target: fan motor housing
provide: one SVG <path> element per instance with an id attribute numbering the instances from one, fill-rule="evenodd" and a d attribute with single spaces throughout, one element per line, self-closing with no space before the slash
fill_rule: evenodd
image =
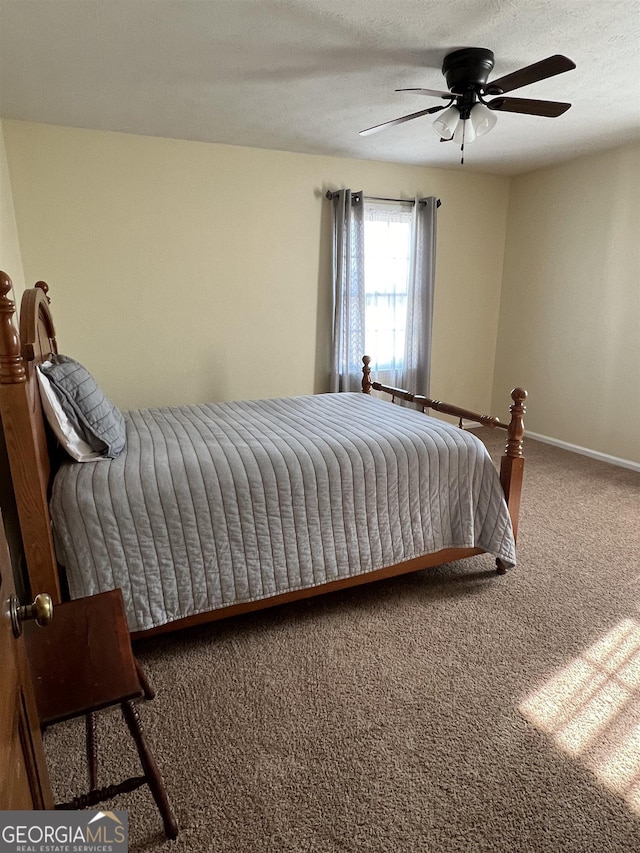
<path id="1" fill-rule="evenodd" d="M 442 67 L 442 71 L 450 91 L 461 94 L 470 89 L 477 90 L 482 88 L 486 84 L 488 77 L 494 66 L 494 55 L 491 50 L 482 48 L 464 48 L 455 51 L 445 56 Z"/>

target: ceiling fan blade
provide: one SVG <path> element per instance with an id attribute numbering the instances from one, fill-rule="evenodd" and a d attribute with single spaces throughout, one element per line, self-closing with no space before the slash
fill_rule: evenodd
<path id="1" fill-rule="evenodd" d="M 456 97 L 450 92 L 445 92 L 440 90 L 436 90 L 424 88 L 404 88 L 400 89 L 396 89 L 395 92 L 408 92 L 447 99 L 452 99 Z"/>
<path id="2" fill-rule="evenodd" d="M 490 95 L 499 95 L 552 76 L 574 69 L 576 65 L 573 61 L 562 55 L 553 55 L 543 60 L 492 81 L 484 87 L 484 93 Z"/>
<path id="3" fill-rule="evenodd" d="M 570 103 L 552 101 L 502 97 L 497 97 L 486 103 L 486 106 L 493 110 L 534 115 L 548 117 L 557 117 L 561 115 L 571 107 Z"/>
<path id="4" fill-rule="evenodd" d="M 422 116 L 440 111 L 446 108 L 446 105 L 433 107 L 420 111 L 392 120 L 383 123 L 363 130 L 359 132 L 359 135 L 368 135 L 379 131 L 391 126 L 415 119 Z"/>

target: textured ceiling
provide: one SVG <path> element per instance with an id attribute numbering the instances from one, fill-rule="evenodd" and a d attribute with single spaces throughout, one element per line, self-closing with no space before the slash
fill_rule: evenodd
<path id="1" fill-rule="evenodd" d="M 517 90 L 512 96 L 569 101 L 574 106 L 559 119 L 500 113 L 493 131 L 466 148 L 465 170 L 513 174 L 640 138 L 640 3 L 635 0 L 448 0 L 107 0 L 0 0 L 0 115 L 5 118 L 186 139 L 459 169 L 460 151 L 452 144 L 440 144 L 428 116 L 362 138 L 357 131 L 441 102 L 393 90 L 404 87 L 447 88 L 440 70 L 445 53 L 463 46 L 487 47 L 497 56 L 492 79 L 559 52 L 573 59 L 577 69 Z"/>

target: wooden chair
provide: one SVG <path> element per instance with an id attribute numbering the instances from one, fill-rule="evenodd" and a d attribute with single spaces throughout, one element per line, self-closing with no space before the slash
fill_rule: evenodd
<path id="1" fill-rule="evenodd" d="M 178 834 L 178 827 L 159 770 L 144 737 L 139 714 L 134 700 L 142 698 L 152 699 L 155 695 L 133 655 L 121 591 L 117 589 L 104 593 L 55 605 L 52 622 L 44 630 L 25 622 L 25 636 L 41 728 L 85 714 L 89 788 L 88 793 L 77 796 L 69 802 L 55 805 L 57 809 L 75 809 L 91 807 L 104 800 L 147 784 L 159 809 L 167 837 L 174 839 Z M 101 788 L 97 786 L 98 764 L 96 725 L 96 711 L 118 704 L 135 743 L 144 774 Z"/>

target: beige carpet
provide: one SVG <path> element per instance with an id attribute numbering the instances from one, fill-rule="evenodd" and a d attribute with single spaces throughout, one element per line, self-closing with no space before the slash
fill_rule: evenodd
<path id="1" fill-rule="evenodd" d="M 109 807 L 129 809 L 132 851 L 210 851 L 214 853 L 402 853 L 412 851 L 515 851 L 595 853 L 640 851 L 640 475 L 529 440 L 517 570 L 497 578 L 489 556 L 141 643 L 136 651 L 159 695 L 139 708 L 182 828 L 177 842 L 164 842 L 160 821 L 147 788 L 111 801 Z M 57 799 L 84 787 L 83 726 L 77 720 L 48 731 L 45 742 Z M 101 785 L 137 768 L 120 716 L 106 712 L 99 719 L 103 764 Z M 496 456 L 502 436 L 482 431 Z"/>

